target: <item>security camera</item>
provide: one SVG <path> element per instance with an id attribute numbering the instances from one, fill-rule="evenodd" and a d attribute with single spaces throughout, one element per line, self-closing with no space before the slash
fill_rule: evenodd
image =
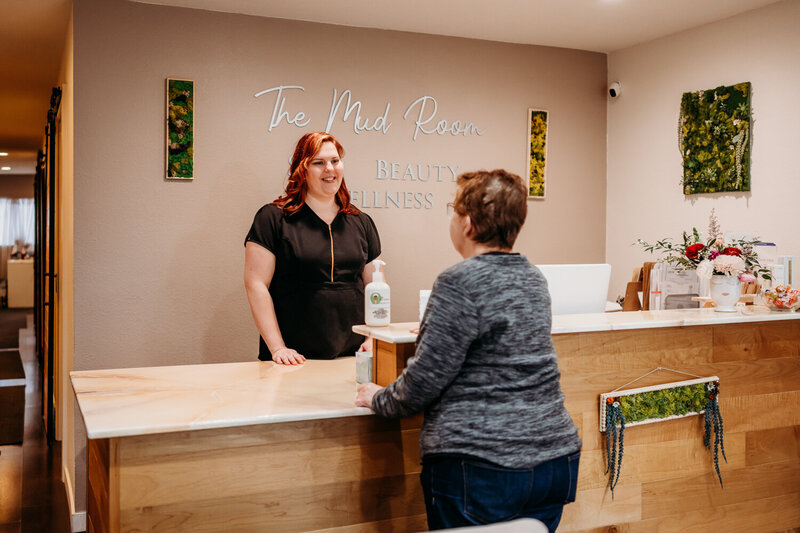
<path id="1" fill-rule="evenodd" d="M 613 82 L 609 85 L 608 92 L 610 97 L 612 98 L 616 98 L 620 95 L 621 91 L 621 87 L 619 82 Z"/>

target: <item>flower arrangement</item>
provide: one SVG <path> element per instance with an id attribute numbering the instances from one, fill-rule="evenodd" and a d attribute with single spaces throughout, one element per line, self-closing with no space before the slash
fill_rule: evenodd
<path id="1" fill-rule="evenodd" d="M 650 253 L 661 252 L 664 261 L 683 270 L 696 269 L 698 277 L 702 279 L 709 279 L 715 274 L 739 277 L 741 282 L 754 282 L 757 276 L 771 280 L 770 271 L 760 265 L 754 246 L 758 241 L 734 239 L 726 243 L 722 237 L 713 208 L 709 220 L 709 237 L 704 241 L 697 229 L 692 227 L 692 233 L 682 232 L 682 242 L 676 242 L 668 238 L 659 240 L 652 244 L 638 238 L 637 243 Z"/>

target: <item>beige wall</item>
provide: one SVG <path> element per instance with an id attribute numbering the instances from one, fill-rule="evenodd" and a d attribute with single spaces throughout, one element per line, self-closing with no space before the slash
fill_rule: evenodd
<path id="1" fill-rule="evenodd" d="M 787 207 L 800 195 L 800 170 L 794 158 L 797 152 L 795 127 L 800 121 L 800 107 L 797 96 L 800 77 L 798 54 L 800 47 L 800 1 L 793 0 L 779 3 L 713 24 L 610 54 L 608 60 L 608 80 L 619 80 L 622 85 L 621 97 L 608 105 L 608 183 L 606 255 L 613 268 L 610 295 L 622 294 L 633 267 L 653 257 L 630 245 L 638 238 L 653 240 L 668 236 L 679 238 L 681 232 L 695 226 L 705 234 L 711 209 L 715 208 L 723 231 L 756 231 L 765 240 L 776 242 L 780 254 L 800 256 L 800 234 Z M 679 183 L 682 169 L 677 137 L 677 122 L 682 92 L 752 81 L 753 138 L 750 193 L 722 193 L 684 196 Z"/>
<path id="2" fill-rule="evenodd" d="M 74 237 L 73 232 L 74 210 L 73 206 L 74 176 L 74 92 L 73 73 L 74 69 L 73 54 L 73 21 L 71 16 L 64 44 L 58 83 L 62 90 L 60 113 L 61 123 L 60 199 L 59 222 L 60 238 L 59 279 L 59 297 L 60 365 L 61 399 L 58 416 L 61 426 L 63 479 L 67 488 L 70 509 L 73 514 L 77 511 L 76 491 L 76 482 L 83 510 L 85 489 L 83 475 L 76 478 L 75 463 L 75 419 L 80 417 L 69 380 L 69 372 L 74 369 Z M 73 523 L 79 530 L 82 524 Z"/>
<path id="3" fill-rule="evenodd" d="M 347 149 L 345 178 L 351 190 L 432 193 L 433 209 L 365 209 L 379 226 L 393 297 L 393 321 L 416 320 L 418 289 L 429 288 L 438 272 L 459 259 L 449 243 L 445 205 L 455 189 L 452 181 L 417 183 L 376 181 L 376 159 L 415 164 L 460 165 L 460 170 L 501 167 L 525 175 L 528 107 L 549 109 L 550 123 L 547 200 L 530 202 L 530 214 L 517 248 L 535 262 L 602 262 L 604 258 L 605 199 L 606 59 L 604 54 L 266 19 L 105 0 L 77 0 L 75 7 L 75 318 L 75 370 L 250 360 L 256 358 L 257 338 L 243 289 L 243 240 L 256 210 L 282 192 L 290 150 L 303 131 L 324 128 L 334 89 L 351 89 L 372 122 L 390 101 L 391 127 L 385 135 L 352 131 L 352 121 L 337 121 L 331 129 Z M 164 181 L 164 86 L 166 77 L 188 78 L 196 81 L 196 178 L 190 182 Z M 437 98 L 440 118 L 473 122 L 486 131 L 483 136 L 412 138 L 413 121 L 401 118 L 408 105 L 425 94 Z M 287 97 L 287 111 L 303 111 L 313 120 L 305 129 L 285 124 L 266 132 L 275 96 L 253 97 L 256 92 L 283 84 L 305 86 Z M 75 431 L 77 509 L 84 507 L 85 432 L 79 424 Z"/>
<path id="4" fill-rule="evenodd" d="M 0 176 L 0 198 L 34 198 L 34 175 L 8 175 L 6 176 Z"/>

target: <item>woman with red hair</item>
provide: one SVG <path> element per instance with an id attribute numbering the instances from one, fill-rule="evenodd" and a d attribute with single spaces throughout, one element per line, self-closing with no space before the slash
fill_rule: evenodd
<path id="1" fill-rule="evenodd" d="M 381 250 L 379 235 L 372 219 L 353 205 L 344 182 L 343 147 L 333 136 L 323 132 L 312 132 L 301 137 L 295 149 L 284 194 L 258 211 L 245 240 L 245 289 L 259 335 L 259 360 L 272 360 L 280 364 L 302 364 L 306 358 L 330 359 L 370 348 L 370 340 L 351 332 L 352 325 L 364 322 L 364 287 L 372 278 L 367 279 L 365 266 L 379 257 Z"/>

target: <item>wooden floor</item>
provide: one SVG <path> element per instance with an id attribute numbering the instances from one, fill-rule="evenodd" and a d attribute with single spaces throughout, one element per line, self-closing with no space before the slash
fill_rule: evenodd
<path id="1" fill-rule="evenodd" d="M 33 310 L 0 309 L 0 350 L 20 349 L 26 376 L 26 400 L 24 437 L 21 445 L 0 445 L 0 533 L 35 532 L 69 533 L 71 529 L 65 487 L 61 479 L 61 448 L 59 443 L 48 446 L 44 437 L 41 413 L 41 392 L 38 365 L 36 360 L 32 328 L 27 330 L 28 316 Z"/>

